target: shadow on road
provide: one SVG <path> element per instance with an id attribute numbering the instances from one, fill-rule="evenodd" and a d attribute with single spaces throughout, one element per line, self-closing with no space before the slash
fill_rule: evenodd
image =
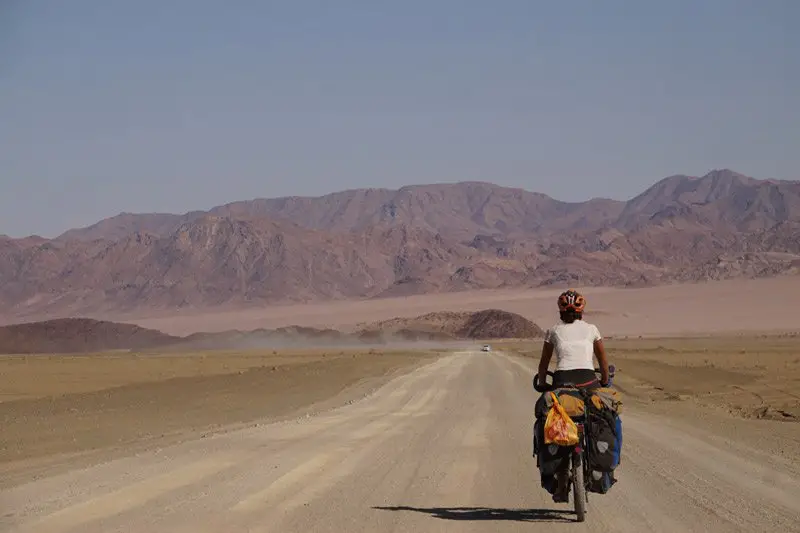
<path id="1" fill-rule="evenodd" d="M 574 513 L 570 511 L 541 509 L 512 509 L 477 507 L 419 508 L 404 506 L 394 506 L 392 507 L 374 507 L 372 509 L 388 511 L 407 511 L 428 514 L 434 517 L 447 520 L 480 521 L 506 521 L 529 522 L 571 522 L 575 520 L 571 517 Z"/>

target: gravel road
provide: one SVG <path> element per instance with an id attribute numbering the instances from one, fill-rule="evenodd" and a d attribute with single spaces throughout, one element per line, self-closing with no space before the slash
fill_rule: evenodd
<path id="1" fill-rule="evenodd" d="M 226 532 L 393 532 L 548 531 L 657 532 L 800 531 L 800 472 L 796 465 L 671 418 L 662 418 L 632 404 L 624 412 L 623 462 L 618 470 L 619 483 L 607 495 L 591 495 L 586 523 L 576 524 L 569 505 L 556 503 L 540 488 L 531 446 L 532 406 L 537 396 L 531 387 L 533 361 L 497 353 L 464 352 L 445 357 L 397 378 L 362 400 L 312 417 L 229 432 L 31 482 L 0 492 L 0 530 L 7 532 L 172 532 L 177 533 Z"/>

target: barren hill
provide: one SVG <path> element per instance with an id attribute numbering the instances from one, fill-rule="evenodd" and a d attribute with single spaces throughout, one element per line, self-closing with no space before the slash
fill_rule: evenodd
<path id="1" fill-rule="evenodd" d="M 61 235 L 58 240 L 117 239 L 124 235 L 136 232 L 145 232 L 163 236 L 170 234 L 184 223 L 193 221 L 207 214 L 240 219 L 266 218 L 287 221 L 305 228 L 337 232 L 361 232 L 378 225 L 401 225 L 418 227 L 440 234 L 468 240 L 481 233 L 499 234 L 586 229 L 596 228 L 616 219 L 625 203 L 601 198 L 575 203 L 561 202 L 543 194 L 481 182 L 462 182 L 453 184 L 413 185 L 396 190 L 382 189 L 360 189 L 338 192 L 319 197 L 289 197 L 235 202 L 213 208 L 206 213 L 196 211 L 180 215 L 156 214 L 123 214 L 99 222 L 89 227 L 71 230 Z"/>
<path id="2" fill-rule="evenodd" d="M 380 334 L 387 335 L 397 332 L 409 331 L 428 332 L 444 337 L 467 339 L 535 338 L 544 336 L 544 332 L 540 327 L 529 320 L 518 314 L 496 309 L 489 309 L 476 312 L 433 312 L 411 318 L 401 317 L 361 326 L 360 335 L 367 336 Z"/>
<path id="3" fill-rule="evenodd" d="M 757 180 L 723 168 L 701 177 L 678 175 L 665 178 L 627 202 L 599 198 L 581 202 L 562 202 L 543 194 L 481 182 L 464 182 L 452 184 L 412 185 L 397 189 L 356 189 L 315 197 L 289 197 L 240 201 L 216 207 L 207 212 L 195 211 L 181 215 L 165 214 L 121 214 L 85 228 L 68 230 L 58 240 L 116 240 L 130 233 L 143 232 L 161 236 L 169 235 L 184 223 L 191 222 L 207 214 L 235 218 L 268 218 L 288 221 L 305 228 L 337 232 L 359 232 L 379 224 L 398 224 L 421 227 L 442 235 L 471 240 L 477 235 L 539 235 L 559 232 L 590 231 L 611 227 L 629 229 L 646 223 L 652 218 L 691 208 L 712 225 L 728 224 L 737 229 L 758 230 L 788 220 L 797 219 L 800 206 L 800 181 Z"/>
<path id="4" fill-rule="evenodd" d="M 678 175 L 660 181 L 643 193 L 627 202 L 614 226 L 628 229 L 643 225 L 655 219 L 667 217 L 685 217 L 712 227 L 744 231 L 754 231 L 767 229 L 777 224 L 800 218 L 800 181 L 757 180 L 729 170 L 715 170 L 701 178 Z"/>
<path id="5" fill-rule="evenodd" d="M 192 220 L 201 216 L 206 213 L 198 211 L 181 215 L 162 213 L 149 213 L 145 214 L 123 213 L 100 221 L 88 227 L 67 230 L 56 240 L 81 240 L 85 241 L 100 240 L 119 240 L 131 234 L 138 233 L 157 235 L 168 235 L 177 229 L 183 222 Z"/>
<path id="6" fill-rule="evenodd" d="M 525 339 L 543 337 L 545 332 L 537 325 L 520 315 L 497 309 L 490 309 L 471 314 L 457 334 L 462 337 L 476 339 L 504 339 L 508 338 Z"/>
<path id="7" fill-rule="evenodd" d="M 376 226 L 361 234 L 337 234 L 303 228 L 285 221 L 277 222 L 266 218 L 238 219 L 206 215 L 192 222 L 184 223 L 173 233 L 165 237 L 137 232 L 117 241 L 57 241 L 24 247 L 13 242 L 0 245 L 0 269 L 4 282 L 0 287 L 0 299 L 7 304 L 30 310 L 58 310 L 82 314 L 106 310 L 123 311 L 142 307 L 157 308 L 182 308 L 269 301 L 305 301 L 322 298 L 348 298 L 379 295 L 394 285 L 417 279 L 446 280 L 452 271 L 471 260 L 473 250 L 421 228 Z"/>
<path id="8" fill-rule="evenodd" d="M 670 176 L 627 202 L 599 199 L 576 203 L 560 202 L 541 194 L 478 182 L 409 186 L 398 190 L 372 189 L 346 191 L 316 198 L 257 199 L 180 215 L 121 215 L 84 229 L 69 231 L 56 240 L 0 238 L 0 301 L 7 317 L 39 318 L 154 309 L 233 307 L 287 301 L 378 297 L 470 289 L 575 284 L 635 286 L 680 281 L 797 274 L 800 257 L 800 182 L 756 180 L 725 169 L 700 177 Z"/>
<path id="9" fill-rule="evenodd" d="M 211 333 L 199 332 L 179 337 L 129 324 L 83 318 L 71 318 L 16 324 L 0 327 L 0 354 L 67 353 L 80 353 L 113 350 L 178 350 L 249 349 L 294 346 L 319 347 L 346 346 L 404 341 L 450 341 L 462 339 L 532 338 L 543 335 L 540 328 L 520 315 L 495 309 L 471 313 L 433 313 L 415 318 L 399 318 L 371 325 L 353 333 L 295 325 L 274 329 L 259 329 L 248 331 L 235 330 Z"/>
<path id="10" fill-rule="evenodd" d="M 122 349 L 140 349 L 167 345 L 180 339 L 155 330 L 147 329 L 134 325 L 80 318 L 74 319 L 56 319 L 48 321 L 18 324 L 0 327 L 0 353 L 7 354 L 50 353 L 68 353 L 89 352 Z"/>

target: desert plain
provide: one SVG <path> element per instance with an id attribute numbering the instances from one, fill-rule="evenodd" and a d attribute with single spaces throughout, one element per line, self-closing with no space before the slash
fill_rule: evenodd
<path id="1" fill-rule="evenodd" d="M 590 304 L 585 319 L 597 324 L 603 332 L 624 403 L 625 443 L 617 483 L 606 495 L 590 495 L 587 523 L 572 525 L 571 505 L 555 504 L 540 486 L 531 447 L 532 408 L 538 394 L 530 387 L 541 346 L 541 338 L 388 344 L 358 347 L 330 346 L 309 341 L 306 347 L 271 346 L 206 350 L 121 350 L 101 353 L 0 355 L 0 525 L 3 531 L 193 531 L 545 531 L 557 526 L 592 531 L 800 531 L 800 323 L 786 304 L 800 300 L 800 278 L 793 276 L 632 289 L 581 287 Z M 495 308 L 519 313 L 545 329 L 556 321 L 554 300 L 561 288 L 516 291 L 480 291 L 163 316 L 115 316 L 111 318 L 174 334 L 301 325 L 351 330 L 366 323 L 433 312 Z M 479 352 L 484 341 L 493 345 L 490 353 Z"/>

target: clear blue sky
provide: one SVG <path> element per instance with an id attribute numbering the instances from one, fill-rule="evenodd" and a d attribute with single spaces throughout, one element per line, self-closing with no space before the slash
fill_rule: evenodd
<path id="1" fill-rule="evenodd" d="M 678 173 L 703 174 L 714 168 L 730 168 L 760 178 L 799 179 L 800 171 L 800 0 L 609 0 L 561 1 L 509 0 L 282 0 L 135 0 L 0 0 L 0 234 L 51 236 L 119 212 L 186 211 L 254 197 L 319 194 L 355 187 L 398 187 L 405 184 L 481 180 L 543 192 L 562 200 L 581 200 L 596 196 L 628 199 L 664 176 Z"/>

